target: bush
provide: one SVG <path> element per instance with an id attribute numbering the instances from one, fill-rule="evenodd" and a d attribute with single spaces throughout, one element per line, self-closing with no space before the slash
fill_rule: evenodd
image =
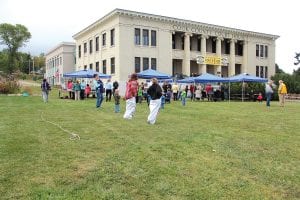
<path id="1" fill-rule="evenodd" d="M 1 80 L 0 83 L 0 94 L 14 94 L 19 92 L 20 90 L 20 86 L 18 82 L 14 80 Z"/>

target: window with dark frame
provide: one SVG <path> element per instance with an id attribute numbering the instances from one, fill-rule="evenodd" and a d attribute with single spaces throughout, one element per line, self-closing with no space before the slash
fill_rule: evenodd
<path id="1" fill-rule="evenodd" d="M 87 53 L 87 43 L 84 43 L 84 53 Z"/>
<path id="2" fill-rule="evenodd" d="M 140 39 L 140 29 L 139 28 L 135 28 L 134 39 L 134 40 L 135 45 L 140 45 L 141 44 Z"/>
<path id="3" fill-rule="evenodd" d="M 259 46 L 260 45 L 256 44 L 256 57 L 259 57 Z"/>
<path id="4" fill-rule="evenodd" d="M 264 45 L 260 45 L 260 57 L 264 57 Z"/>
<path id="5" fill-rule="evenodd" d="M 111 74 L 115 74 L 115 59 L 113 56 L 110 61 L 111 63 Z"/>
<path id="6" fill-rule="evenodd" d="M 143 45 L 145 46 L 149 46 L 149 30 L 147 29 L 143 29 Z"/>
<path id="7" fill-rule="evenodd" d="M 151 69 L 156 70 L 157 66 L 156 58 L 151 58 Z"/>
<path id="8" fill-rule="evenodd" d="M 102 36 L 102 46 L 106 46 L 106 33 L 103 33 Z"/>
<path id="9" fill-rule="evenodd" d="M 99 62 L 96 62 L 96 72 L 99 72 Z"/>
<path id="10" fill-rule="evenodd" d="M 145 70 L 149 69 L 149 58 L 145 57 L 143 59 L 143 70 Z"/>
<path id="11" fill-rule="evenodd" d="M 260 77 L 263 78 L 264 78 L 264 67 L 262 66 L 260 66 Z"/>
<path id="12" fill-rule="evenodd" d="M 265 66 L 265 74 L 264 78 L 268 78 L 268 68 L 269 67 Z"/>
<path id="13" fill-rule="evenodd" d="M 269 57 L 268 56 L 268 46 L 266 44 L 265 49 L 265 58 Z"/>
<path id="14" fill-rule="evenodd" d="M 91 54 L 93 51 L 93 40 L 90 40 L 89 43 L 89 53 Z"/>
<path id="15" fill-rule="evenodd" d="M 95 50 L 98 51 L 99 51 L 99 37 L 98 35 L 95 39 Z"/>
<path id="16" fill-rule="evenodd" d="M 92 70 L 93 70 L 93 66 L 92 62 L 89 66 L 89 69 Z"/>
<path id="17" fill-rule="evenodd" d="M 106 74 L 106 60 L 103 60 L 102 63 L 102 73 Z"/>
<path id="18" fill-rule="evenodd" d="M 111 40 L 110 41 L 111 44 L 109 45 L 114 46 L 115 44 L 115 29 L 111 29 L 110 32 L 111 39 L 110 37 Z"/>
<path id="19" fill-rule="evenodd" d="M 151 30 L 151 46 L 156 46 L 156 31 L 155 30 Z"/>
<path id="20" fill-rule="evenodd" d="M 87 70 L 87 65 L 84 65 L 84 70 Z"/>
<path id="21" fill-rule="evenodd" d="M 81 45 L 79 45 L 78 48 L 78 57 L 81 58 Z"/>
<path id="22" fill-rule="evenodd" d="M 139 57 L 135 57 L 135 73 L 139 73 L 140 71 L 141 62 L 141 58 Z"/>
<path id="23" fill-rule="evenodd" d="M 259 72 L 259 66 L 256 66 L 256 77 L 259 77 L 259 74 L 260 70 Z"/>

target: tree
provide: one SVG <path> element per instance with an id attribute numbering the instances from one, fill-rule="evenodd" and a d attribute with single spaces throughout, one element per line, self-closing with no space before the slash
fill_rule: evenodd
<path id="1" fill-rule="evenodd" d="M 294 65 L 298 65 L 300 62 L 300 53 L 294 53 L 297 55 L 294 57 L 296 60 L 296 62 L 294 62 Z"/>
<path id="2" fill-rule="evenodd" d="M 0 24 L 0 44 L 5 45 L 7 46 L 8 50 L 8 72 L 10 73 L 14 71 L 15 65 L 15 61 L 17 57 L 17 52 L 20 47 L 24 46 L 27 41 L 31 38 L 31 34 L 30 33 L 26 27 L 20 24 L 13 25 L 6 23 L 2 23 L 4 24 Z"/>
<path id="3" fill-rule="evenodd" d="M 281 69 L 280 68 L 278 65 L 279 64 L 275 64 L 275 73 L 286 73 Z"/>

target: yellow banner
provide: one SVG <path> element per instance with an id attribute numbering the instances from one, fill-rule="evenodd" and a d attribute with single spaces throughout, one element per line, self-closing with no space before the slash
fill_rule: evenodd
<path id="1" fill-rule="evenodd" d="M 213 65 L 221 65 L 221 57 L 211 56 L 206 56 L 204 59 L 204 64 Z"/>

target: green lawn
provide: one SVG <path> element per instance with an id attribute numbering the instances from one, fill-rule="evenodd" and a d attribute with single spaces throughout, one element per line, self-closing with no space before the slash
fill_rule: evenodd
<path id="1" fill-rule="evenodd" d="M 0 199 L 159 199 L 300 199 L 300 102 L 288 102 L 285 108 L 279 107 L 278 102 L 271 102 L 271 109 L 267 110 L 266 105 L 253 102 L 188 102 L 185 108 L 178 102 L 167 104 L 165 109 L 161 111 L 155 125 L 148 125 L 146 121 L 149 110 L 146 104 L 137 105 L 137 111 L 133 120 L 129 121 L 122 118 L 125 102 L 121 102 L 122 114 L 113 113 L 113 103 L 104 103 L 101 110 L 95 110 L 95 100 L 75 101 L 57 99 L 57 91 L 53 91 L 48 104 L 43 103 L 40 97 L 14 97 L 0 96 Z M 41 115 L 47 120 L 58 124 L 69 131 L 80 135 L 81 140 L 70 140 L 68 134 L 55 126 L 42 120 Z"/>

